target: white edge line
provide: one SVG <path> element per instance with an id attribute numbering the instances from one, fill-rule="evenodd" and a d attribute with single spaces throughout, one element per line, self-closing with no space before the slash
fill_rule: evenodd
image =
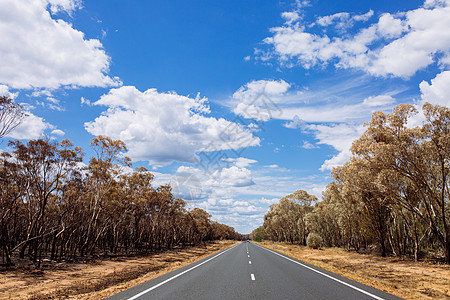
<path id="1" fill-rule="evenodd" d="M 276 252 L 256 244 L 258 246 L 264 249 L 288 260 L 304 267 L 317 273 L 326 277 L 342 284 L 360 292 L 369 296 L 375 299 L 381 300 L 385 300 L 384 299 L 352 285 L 343 281 L 333 277 L 301 263 L 287 257 Z"/>
<path id="2" fill-rule="evenodd" d="M 193 267 L 178 274 L 173 276 L 174 277 L 169 278 L 164 281 L 145 290 L 127 299 L 129 300 L 133 300 L 159 287 L 176 278 L 200 266 L 212 260 L 230 250 L 240 244 L 236 244 L 236 245 L 223 251 L 216 255 Z"/>

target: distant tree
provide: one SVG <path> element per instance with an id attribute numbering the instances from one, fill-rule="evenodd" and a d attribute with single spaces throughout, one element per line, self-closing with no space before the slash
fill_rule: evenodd
<path id="1" fill-rule="evenodd" d="M 261 226 L 255 229 L 254 229 L 250 235 L 251 238 L 257 242 L 260 242 L 265 238 L 264 233 L 264 228 L 265 227 Z"/>
<path id="2" fill-rule="evenodd" d="M 14 103 L 14 100 L 5 96 L 0 96 L 0 138 L 5 136 L 19 125 L 22 121 L 26 114 L 25 114 L 22 106 Z"/>
<path id="3" fill-rule="evenodd" d="M 306 245 L 306 240 L 308 233 L 305 221 L 306 221 L 306 216 L 313 211 L 314 206 L 313 205 L 318 199 L 314 196 L 309 194 L 303 190 L 299 190 L 280 199 L 279 203 L 271 205 L 268 213 L 264 217 L 264 231 L 270 239 L 278 241 L 287 241 L 291 243 L 298 242 L 303 245 Z"/>

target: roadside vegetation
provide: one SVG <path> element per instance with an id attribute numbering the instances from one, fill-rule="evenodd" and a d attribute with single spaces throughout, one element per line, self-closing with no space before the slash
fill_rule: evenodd
<path id="1" fill-rule="evenodd" d="M 414 126 L 414 118 L 418 118 L 416 109 L 410 105 L 398 105 L 390 115 L 379 112 L 374 113 L 363 135 L 353 143 L 351 150 L 353 154 L 350 161 L 332 171 L 333 181 L 328 184 L 321 201 L 301 189 L 286 196 L 271 206 L 264 218 L 264 224 L 252 232 L 253 239 L 257 241 L 265 240 L 282 241 L 318 248 L 322 246 L 329 247 L 341 247 L 361 253 L 376 253 L 383 257 L 392 256 L 417 260 L 430 260 L 450 264 L 450 108 L 425 104 L 423 108 L 424 115 L 420 125 Z"/>
<path id="2" fill-rule="evenodd" d="M 153 175 L 144 168 L 131 169 L 131 160 L 122 154 L 127 150 L 124 142 L 112 140 L 108 137 L 98 136 L 93 139 L 91 144 L 96 155 L 89 160 L 89 164 L 82 164 L 83 151 L 68 140 L 56 142 L 41 139 L 31 140 L 25 144 L 19 141 L 12 141 L 8 144 L 12 150 L 0 154 L 0 247 L 1 263 L 4 268 L 28 266 L 39 268 L 46 262 L 66 262 L 122 255 L 142 254 L 168 250 L 178 247 L 194 246 L 221 239 L 240 239 L 241 237 L 232 227 L 212 221 L 210 215 L 199 207 L 187 211 L 185 200 L 173 197 L 169 184 L 157 187 L 152 186 Z"/>

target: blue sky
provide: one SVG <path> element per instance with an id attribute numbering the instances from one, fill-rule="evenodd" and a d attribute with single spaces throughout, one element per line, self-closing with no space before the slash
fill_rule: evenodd
<path id="1" fill-rule="evenodd" d="M 330 179 L 330 170 L 348 160 L 350 144 L 364 131 L 363 125 L 375 110 L 389 112 L 400 103 L 410 103 L 420 108 L 425 101 L 448 106 L 450 89 L 450 0 L 404 1 L 176 1 L 111 0 L 105 1 L 55 0 L 0 0 L 0 35 L 3 41 L 0 47 L 0 93 L 11 97 L 28 108 L 29 116 L 21 126 L 11 133 L 9 138 L 32 139 L 47 136 L 56 140 L 67 138 L 85 150 L 87 159 L 92 155 L 88 145 L 94 135 L 107 135 L 126 142 L 135 166 L 145 166 L 156 175 L 155 185 L 170 183 L 176 195 L 188 200 L 189 207 L 200 207 L 211 213 L 214 219 L 234 227 L 238 232 L 247 233 L 261 224 L 270 204 L 300 188 L 319 197 Z M 421 123 L 419 114 L 412 125 Z M 8 150 L 4 141 L 0 147 Z"/>

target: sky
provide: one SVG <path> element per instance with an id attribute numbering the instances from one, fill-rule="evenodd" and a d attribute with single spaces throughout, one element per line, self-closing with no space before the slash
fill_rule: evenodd
<path id="1" fill-rule="evenodd" d="M 275 0 L 271 1 L 167 0 L 0 0 L 0 94 L 10 97 L 27 109 L 28 117 L 0 143 L 0 149 L 8 152 L 7 139 L 29 140 L 46 137 L 56 141 L 68 138 L 84 150 L 86 163 L 93 154 L 89 144 L 94 136 L 103 135 L 124 141 L 135 167 L 144 166 L 155 175 L 154 185 L 171 184 L 175 196 L 185 199 L 189 208 L 199 207 L 209 212 L 214 220 L 232 226 L 240 233 L 248 233 L 262 224 L 270 205 L 287 195 L 301 189 L 320 198 L 330 179 L 330 169 L 346 162 L 351 155 L 349 147 L 364 131 L 364 125 L 375 111 L 389 112 L 400 103 L 414 104 L 419 112 L 414 124 L 420 124 L 420 108 L 425 102 L 450 106 L 450 0 L 346 1 L 316 0 L 305 1 Z"/>

